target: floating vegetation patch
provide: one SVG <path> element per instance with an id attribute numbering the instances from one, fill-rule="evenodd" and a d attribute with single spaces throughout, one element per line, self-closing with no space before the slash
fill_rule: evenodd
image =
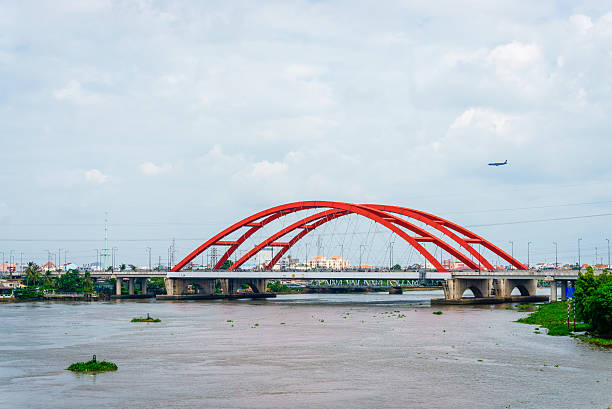
<path id="1" fill-rule="evenodd" d="M 161 322 L 161 319 L 151 317 L 148 312 L 147 315 L 147 317 L 136 317 L 131 320 L 131 322 Z"/>
<path id="2" fill-rule="evenodd" d="M 92 360 L 85 362 L 77 362 L 72 364 L 66 369 L 75 372 L 82 373 L 95 372 L 99 372 L 116 371 L 118 368 L 116 364 L 111 362 L 105 361 L 97 361 L 96 356 L 94 354 Z"/>

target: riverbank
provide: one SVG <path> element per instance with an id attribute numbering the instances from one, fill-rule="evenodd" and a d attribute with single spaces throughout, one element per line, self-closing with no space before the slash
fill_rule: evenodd
<path id="1" fill-rule="evenodd" d="M 572 314 L 569 314 L 570 318 L 568 319 L 568 302 L 561 302 L 559 303 L 554 303 L 538 305 L 536 311 L 531 313 L 529 316 L 518 319 L 516 322 L 533 325 L 537 325 L 547 329 L 547 335 L 556 336 L 572 336 L 583 341 L 596 345 L 604 347 L 612 347 L 612 339 L 594 337 L 588 334 L 575 334 L 579 332 L 585 332 L 590 329 L 589 325 L 579 322 L 575 322 Z"/>

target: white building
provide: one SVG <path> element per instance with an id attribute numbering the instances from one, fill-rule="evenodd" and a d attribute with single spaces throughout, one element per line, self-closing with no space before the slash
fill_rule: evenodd
<path id="1" fill-rule="evenodd" d="M 322 269 L 330 269 L 337 270 L 349 268 L 350 264 L 348 260 L 344 260 L 339 256 L 333 256 L 329 258 L 322 256 L 314 256 L 311 260 L 307 261 L 307 265 L 311 268 Z"/>

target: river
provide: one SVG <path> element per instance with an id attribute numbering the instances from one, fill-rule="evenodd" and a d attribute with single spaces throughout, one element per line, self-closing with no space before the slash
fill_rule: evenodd
<path id="1" fill-rule="evenodd" d="M 429 298 L 442 296 L 438 290 L 391 295 L 381 293 L 284 295 L 268 300 L 162 302 L 153 300 L 68 303 L 43 302 L 0 304 L 0 408 L 382 408 L 606 408 L 612 405 L 612 351 L 583 343 L 568 337 L 552 337 L 534 332 L 534 327 L 512 322 L 526 314 L 508 310 L 501 306 L 429 306 Z M 90 360 L 92 355 L 117 363 L 119 371 L 94 375 L 76 375 L 64 369 L 73 362 Z M 130 323 L 131 318 L 148 313 L 163 320 L 159 323 Z"/>

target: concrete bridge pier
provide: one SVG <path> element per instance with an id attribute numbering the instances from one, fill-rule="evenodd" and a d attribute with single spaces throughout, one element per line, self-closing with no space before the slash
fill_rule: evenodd
<path id="1" fill-rule="evenodd" d="M 182 295 L 184 292 L 185 286 L 184 279 L 165 278 L 164 282 L 165 282 L 166 291 L 168 295 Z"/>
<path id="2" fill-rule="evenodd" d="M 506 298 L 511 297 L 512 292 L 516 287 L 520 292 L 520 296 L 533 296 L 536 294 L 537 286 L 537 279 L 496 279 L 494 283 L 495 296 Z"/>
<path id="3" fill-rule="evenodd" d="M 550 283 L 550 293 L 549 302 L 553 303 L 557 301 L 557 284 L 556 280 L 553 279 Z"/>
<path id="4" fill-rule="evenodd" d="M 134 278 L 132 277 L 131 276 L 128 280 L 128 294 L 130 295 L 134 295 Z"/>
<path id="5" fill-rule="evenodd" d="M 141 294 L 146 295 L 147 293 L 147 278 L 142 278 L 141 281 Z"/>
<path id="6" fill-rule="evenodd" d="M 116 277 L 116 286 L 115 291 L 116 289 L 116 295 L 120 296 L 122 293 L 122 278 L 120 277 Z"/>
<path id="7" fill-rule="evenodd" d="M 567 282 L 568 281 L 564 280 L 560 282 L 561 286 L 561 299 L 562 301 L 566 301 L 567 299 L 566 292 L 567 294 Z"/>
<path id="8" fill-rule="evenodd" d="M 465 291 L 469 289 L 476 298 L 483 298 L 490 297 L 493 285 L 493 279 L 456 279 L 446 279 L 443 287 L 446 300 L 458 300 L 462 298 Z"/>

